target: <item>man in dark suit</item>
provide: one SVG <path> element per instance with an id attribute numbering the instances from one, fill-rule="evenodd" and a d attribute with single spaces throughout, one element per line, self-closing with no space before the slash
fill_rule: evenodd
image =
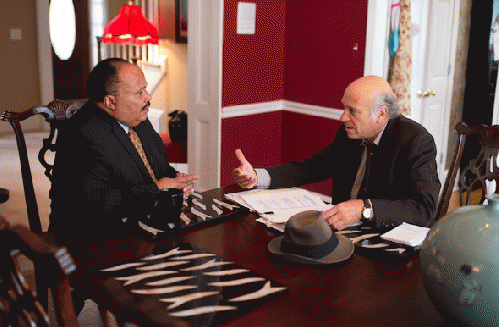
<path id="1" fill-rule="evenodd" d="M 299 186 L 333 177 L 332 203 L 334 207 L 325 212 L 325 218 L 331 226 L 339 230 L 343 229 L 361 220 L 374 221 L 378 227 L 385 226 L 396 226 L 404 222 L 425 226 L 432 217 L 436 208 L 440 185 L 437 173 L 436 156 L 436 147 L 432 136 L 419 124 L 400 115 L 398 101 L 388 83 L 378 76 L 366 76 L 358 79 L 350 84 L 345 91 L 342 101 L 345 109 L 340 119 L 344 123 L 339 129 L 333 142 L 309 158 L 299 162 L 295 161 L 264 169 L 254 170 L 240 150 L 235 151 L 241 165 L 234 170 L 235 181 L 243 188 L 262 187 L 278 188 Z"/>
<path id="2" fill-rule="evenodd" d="M 123 226 L 122 219 L 136 214 L 147 213 L 151 210 L 161 189 L 170 188 L 183 189 L 185 197 L 191 193 L 197 176 L 180 173 L 169 165 L 162 141 L 148 119 L 148 112 L 151 96 L 146 89 L 147 84 L 144 75 L 139 67 L 121 59 L 111 58 L 100 62 L 92 71 L 88 77 L 87 86 L 89 101 L 71 117 L 58 137 L 50 196 L 52 200 L 49 230 L 54 231 L 95 229 L 104 230 L 116 230 Z M 135 131 L 144 153 L 133 144 L 128 134 Z"/>

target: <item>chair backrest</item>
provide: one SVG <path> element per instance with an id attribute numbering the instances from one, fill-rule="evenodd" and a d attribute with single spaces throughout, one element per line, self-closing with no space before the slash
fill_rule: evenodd
<path id="1" fill-rule="evenodd" d="M 72 259 L 65 247 L 57 247 L 46 242 L 26 227 L 18 225 L 11 227 L 5 219 L 0 216 L 0 326 L 57 326 L 50 319 L 47 313 L 47 306 L 41 303 L 36 292 L 30 288 L 20 267 L 20 261 L 23 255 L 33 261 L 40 263 L 36 269 L 43 269 L 42 274 L 47 284 L 53 291 L 54 305 L 58 326 L 79 326 L 73 305 L 68 275 L 76 269 Z"/>
<path id="2" fill-rule="evenodd" d="M 455 183 L 466 141 L 466 137 L 473 134 L 481 134 L 479 142 L 481 146 L 478 156 L 474 159 L 461 171 L 458 185 L 460 198 L 460 205 L 466 205 L 470 204 L 472 192 L 481 188 L 481 198 L 479 202 L 481 205 L 486 198 L 486 194 L 497 192 L 496 184 L 499 187 L 499 169 L 498 165 L 499 141 L 499 125 L 495 125 L 490 127 L 483 125 L 476 125 L 469 127 L 463 122 L 459 122 L 455 128 L 459 136 L 453 159 L 442 191 L 436 215 L 434 221 L 442 217 L 447 213 L 451 196 Z M 490 191 L 491 186 L 496 189 Z M 491 182 L 489 185 L 486 181 Z"/>
<path id="3" fill-rule="evenodd" d="M 45 175 L 51 180 L 53 165 L 47 160 L 46 155 L 48 151 L 56 152 L 56 142 L 57 132 L 64 127 L 66 122 L 87 100 L 80 100 L 67 101 L 57 100 L 53 101 L 47 105 L 43 105 L 35 106 L 23 112 L 14 112 L 7 110 L 4 112 L 0 119 L 9 122 L 13 128 L 15 133 L 18 150 L 20 158 L 22 179 L 27 207 L 27 212 L 30 229 L 37 233 L 41 233 L 42 229 L 39 215 L 38 206 L 33 185 L 32 175 L 28 157 L 26 143 L 20 122 L 32 117 L 39 115 L 43 116 L 50 126 L 50 132 L 48 137 L 43 140 L 43 145 L 38 154 L 38 159 L 45 169 Z"/>

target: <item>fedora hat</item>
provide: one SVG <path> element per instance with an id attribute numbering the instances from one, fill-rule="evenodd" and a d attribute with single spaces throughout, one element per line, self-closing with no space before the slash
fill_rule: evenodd
<path id="1" fill-rule="evenodd" d="M 348 238 L 334 233 L 328 223 L 326 222 L 322 211 L 314 210 L 307 210 L 293 216 L 286 222 L 285 226 L 284 235 L 274 238 L 268 245 L 269 252 L 282 258 L 296 263 L 305 264 L 321 265 L 337 263 L 349 259 L 354 251 L 354 245 Z"/>

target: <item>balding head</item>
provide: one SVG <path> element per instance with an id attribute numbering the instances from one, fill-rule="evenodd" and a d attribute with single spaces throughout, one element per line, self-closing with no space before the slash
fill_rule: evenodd
<path id="1" fill-rule="evenodd" d="M 102 102 L 105 96 L 109 94 L 115 94 L 117 91 L 117 85 L 119 82 L 119 71 L 125 66 L 131 66 L 132 64 L 120 58 L 109 58 L 98 63 L 93 69 L 89 75 L 87 81 L 87 89 L 88 97 L 95 102 Z"/>
<path id="2" fill-rule="evenodd" d="M 388 82 L 378 76 L 366 76 L 357 79 L 346 88 L 359 97 L 360 101 L 367 103 L 370 109 L 371 115 L 373 117 L 377 116 L 384 105 L 387 109 L 389 119 L 398 116 L 400 113 L 400 108 L 397 98 Z"/>
<path id="3" fill-rule="evenodd" d="M 373 98 L 382 93 L 393 93 L 393 92 L 389 84 L 383 78 L 376 76 L 366 76 L 357 79 L 351 83 L 348 87 L 359 92 L 359 94 L 363 94 L 366 97 L 372 100 Z"/>
<path id="4" fill-rule="evenodd" d="M 356 139 L 365 139 L 371 142 L 377 137 L 387 123 L 390 118 L 398 115 L 398 108 L 397 99 L 388 83 L 378 76 L 367 76 L 358 79 L 351 83 L 346 89 L 343 97 L 341 101 L 345 107 L 345 111 L 339 119 L 344 122 L 345 130 L 349 138 Z"/>

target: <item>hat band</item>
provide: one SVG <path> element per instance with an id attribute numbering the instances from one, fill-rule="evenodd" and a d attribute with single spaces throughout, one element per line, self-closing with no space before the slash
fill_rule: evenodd
<path id="1" fill-rule="evenodd" d="M 334 251 L 337 246 L 339 242 L 338 238 L 333 236 L 329 240 L 321 244 L 315 245 L 304 245 L 293 243 L 288 242 L 283 239 L 281 243 L 281 251 L 287 253 L 292 254 L 296 254 L 310 258 L 318 259 L 322 258 L 327 255 Z"/>

